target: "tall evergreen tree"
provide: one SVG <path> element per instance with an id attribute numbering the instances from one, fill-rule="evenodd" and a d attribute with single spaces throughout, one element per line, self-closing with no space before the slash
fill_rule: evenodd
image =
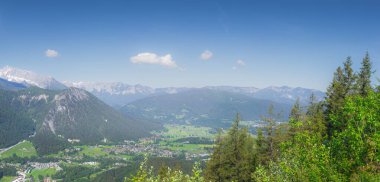
<path id="1" fill-rule="evenodd" d="M 371 82 L 372 68 L 372 64 L 370 60 L 369 54 L 368 51 L 362 61 L 360 71 L 358 75 L 357 84 L 358 93 L 363 96 L 367 96 L 368 94 L 372 89 Z"/>
<path id="2" fill-rule="evenodd" d="M 302 109 L 301 107 L 299 98 L 297 98 L 297 99 L 291 110 L 289 117 L 289 123 L 290 127 L 289 131 L 290 137 L 293 137 L 294 135 L 300 127 L 299 125 L 302 124 L 303 120 L 303 116 Z"/>
<path id="3" fill-rule="evenodd" d="M 297 98 L 297 99 L 291 110 L 291 112 L 289 118 L 290 121 L 301 121 L 302 119 L 302 109 L 301 107 L 299 98 Z"/>
<path id="4" fill-rule="evenodd" d="M 205 175 L 206 179 L 212 181 L 235 181 L 240 182 L 251 181 L 251 173 L 254 171 L 256 162 L 254 153 L 252 152 L 253 148 L 253 138 L 249 133 L 247 128 L 241 128 L 239 124 L 240 122 L 240 118 L 239 113 L 236 118 L 228 132 L 226 136 L 222 137 L 222 140 L 215 146 L 213 154 L 210 159 L 207 163 L 207 167 Z"/>
<path id="5" fill-rule="evenodd" d="M 270 105 L 268 111 L 268 116 L 262 118 L 262 120 L 266 122 L 265 130 L 266 136 L 266 140 L 265 138 L 267 149 L 267 156 L 266 158 L 270 160 L 274 160 L 276 158 L 277 154 L 276 146 L 278 137 L 276 135 L 276 121 L 280 118 L 280 114 L 274 112 L 274 106 L 272 105 Z"/>
<path id="6" fill-rule="evenodd" d="M 327 133 L 330 138 L 332 136 L 334 131 L 338 130 L 339 128 L 338 124 L 333 122 L 329 120 L 329 116 L 333 114 L 336 115 L 336 114 L 341 112 L 344 102 L 346 95 L 346 91 L 344 81 L 344 76 L 343 71 L 341 67 L 338 67 L 334 75 L 332 83 L 330 85 L 327 90 L 325 102 L 326 107 L 325 114 L 327 121 L 326 123 Z"/>
<path id="7" fill-rule="evenodd" d="M 213 149 L 212 157 L 211 158 L 207 163 L 207 167 L 205 171 L 206 178 L 210 181 L 221 182 L 223 181 L 221 172 L 222 164 L 223 160 L 222 162 L 221 156 L 223 153 L 223 148 L 222 139 L 223 141 L 222 134 L 222 130 L 220 129 L 219 128 L 217 136 L 215 140 L 215 145 Z"/>
<path id="8" fill-rule="evenodd" d="M 351 57 L 347 57 L 346 61 L 343 64 L 343 86 L 345 91 L 344 94 L 346 96 L 351 95 L 355 92 L 355 88 L 356 77 L 357 77 L 352 68 L 352 62 Z"/>
<path id="9" fill-rule="evenodd" d="M 268 148 L 268 147 L 265 136 L 264 137 L 262 128 L 258 128 L 260 129 L 257 129 L 256 148 L 256 152 L 257 160 L 258 164 L 264 165 L 269 161 Z"/>
<path id="10" fill-rule="evenodd" d="M 306 112 L 306 120 L 305 118 L 307 129 L 308 129 L 314 132 L 320 133 L 320 134 L 324 135 L 326 131 L 325 120 L 323 111 L 323 107 L 322 102 L 318 102 L 313 92 L 312 95 L 310 97 L 309 105 Z"/>

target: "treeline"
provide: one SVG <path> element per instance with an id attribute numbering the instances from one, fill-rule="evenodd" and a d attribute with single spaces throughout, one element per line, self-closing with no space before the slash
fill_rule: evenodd
<path id="1" fill-rule="evenodd" d="M 352 61 L 349 56 L 342 67 L 338 67 L 331 83 L 327 90 L 325 101 L 317 102 L 314 96 L 310 96 L 310 104 L 306 107 L 302 107 L 298 101 L 294 104 L 289 117 L 289 122 L 285 124 L 276 124 L 279 116 L 274 112 L 273 107 L 269 108 L 268 115 L 262 118 L 267 122 L 266 127 L 258 131 L 257 137 L 252 137 L 247 128 L 241 127 L 239 123 L 240 119 L 238 115 L 227 133 L 223 134 L 219 132 L 211 158 L 203 171 L 197 163 L 194 167 L 192 175 L 185 175 L 182 171 L 169 169 L 164 173 L 154 174 L 145 162 L 142 163 L 138 172 L 130 181 L 215 181 L 219 182 L 230 181 L 246 182 L 255 181 L 380 181 L 380 88 L 372 88 L 371 79 L 373 72 L 370 58 L 367 52 L 362 62 L 360 70 L 356 73 L 352 68 Z"/>

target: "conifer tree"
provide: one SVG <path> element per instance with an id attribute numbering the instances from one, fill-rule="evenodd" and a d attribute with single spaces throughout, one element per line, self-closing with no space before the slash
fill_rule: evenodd
<path id="1" fill-rule="evenodd" d="M 303 117 L 302 109 L 301 107 L 299 98 L 297 98 L 297 99 L 291 110 L 289 117 L 289 127 L 290 125 L 289 133 L 290 137 L 293 137 L 296 132 L 300 129 L 300 125 L 301 125 L 303 121 L 302 117 Z"/>
<path id="2" fill-rule="evenodd" d="M 360 71 L 358 75 L 357 84 L 358 93 L 362 96 L 367 96 L 370 91 L 372 90 L 371 81 L 372 68 L 372 64 L 370 60 L 369 54 L 368 51 L 362 61 Z"/>
<path id="3" fill-rule="evenodd" d="M 334 75 L 332 83 L 330 85 L 327 90 L 325 102 L 326 106 L 325 115 L 327 119 L 328 119 L 330 115 L 334 114 L 334 115 L 340 112 L 341 112 L 342 107 L 344 104 L 344 100 L 346 96 L 346 91 L 344 81 L 344 77 L 343 72 L 341 67 L 338 67 Z M 337 123 L 334 123 L 329 120 L 326 124 L 327 132 L 328 136 L 331 137 L 334 131 L 338 129 L 339 128 Z"/>
<path id="4" fill-rule="evenodd" d="M 297 98 L 297 99 L 291 110 L 291 112 L 289 118 L 290 121 L 301 121 L 302 119 L 301 120 L 302 114 L 302 109 L 301 107 L 299 98 Z"/>
<path id="5" fill-rule="evenodd" d="M 313 92 L 311 96 L 310 95 L 309 105 L 306 112 L 306 119 L 305 119 L 307 123 L 306 122 L 307 129 L 311 130 L 311 131 L 319 133 L 323 135 L 325 134 L 326 127 L 325 124 L 325 120 L 323 111 L 323 107 L 322 102 L 318 102 Z"/>
<path id="6" fill-rule="evenodd" d="M 352 68 L 352 62 L 351 57 L 347 57 L 347 58 L 343 65 L 344 66 L 343 73 L 344 78 L 343 82 L 345 90 L 345 96 L 354 94 L 355 89 L 356 88 L 354 88 L 357 76 L 354 72 Z"/>
<path id="7" fill-rule="evenodd" d="M 269 162 L 268 152 L 268 148 L 266 140 L 266 138 L 264 137 L 262 128 L 258 128 L 257 131 L 256 147 L 257 159 L 258 164 L 265 165 L 268 160 Z"/>
<path id="8" fill-rule="evenodd" d="M 276 116 L 276 115 L 274 112 L 274 106 L 272 105 L 270 105 L 268 111 L 268 116 L 262 118 L 267 124 L 265 128 L 266 135 L 267 149 L 267 158 L 270 160 L 274 160 L 276 155 L 275 150 L 275 131 L 276 119 L 280 116 Z"/>
<path id="9" fill-rule="evenodd" d="M 222 179 L 222 174 L 220 173 L 222 166 L 222 162 L 221 158 L 223 145 L 222 144 L 222 130 L 220 129 L 219 128 L 217 136 L 215 140 L 215 145 L 213 149 L 212 157 L 211 158 L 207 163 L 207 167 L 205 171 L 206 179 L 210 181 L 220 182 L 224 181 Z"/>
<path id="10" fill-rule="evenodd" d="M 236 118 L 228 132 L 226 136 L 222 137 L 222 140 L 215 146 L 213 154 L 210 159 L 207 163 L 207 167 L 205 175 L 207 181 L 230 181 L 243 182 L 251 180 L 251 174 L 255 168 L 255 156 L 253 152 L 253 138 L 249 133 L 247 128 L 241 128 L 239 122 L 240 124 L 240 118 L 239 113 Z"/>

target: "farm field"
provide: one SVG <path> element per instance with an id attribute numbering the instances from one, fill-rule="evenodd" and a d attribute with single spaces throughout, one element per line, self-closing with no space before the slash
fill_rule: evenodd
<path id="1" fill-rule="evenodd" d="M 45 177 L 52 176 L 58 171 L 54 168 L 48 168 L 46 169 L 38 169 L 32 170 L 32 172 L 27 176 L 32 176 L 35 181 L 38 181 L 39 177 Z"/>

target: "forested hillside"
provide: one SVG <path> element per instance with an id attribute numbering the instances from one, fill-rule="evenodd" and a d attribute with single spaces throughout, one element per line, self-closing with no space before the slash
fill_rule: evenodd
<path id="1" fill-rule="evenodd" d="M 43 89 L 35 87 L 31 87 L 22 90 L 12 91 L 0 89 L 0 147 L 7 147 L 15 144 L 25 139 L 30 139 L 33 143 L 40 155 L 59 151 L 69 146 L 71 140 L 78 144 L 93 144 L 115 142 L 134 139 L 145 136 L 150 136 L 149 132 L 153 129 L 159 128 L 158 124 L 125 116 L 104 103 L 89 93 L 83 90 L 75 88 L 71 88 L 60 91 L 55 91 Z"/>
<path id="2" fill-rule="evenodd" d="M 268 114 L 262 119 L 267 122 L 266 127 L 259 131 L 256 137 L 251 136 L 246 128 L 241 127 L 239 114 L 236 118 L 231 128 L 225 133 L 220 132 L 216 138 L 212 156 L 206 163 L 206 168 L 203 170 L 195 163 L 192 175 L 183 174 L 182 171 L 168 169 L 165 173 L 153 174 L 146 163 L 142 163 L 139 172 L 130 180 L 135 181 L 248 181 L 380 181 L 380 89 L 372 87 L 371 80 L 373 72 L 369 55 L 366 54 L 361 64 L 360 70 L 356 73 L 352 68 L 352 62 L 349 56 L 342 67 L 338 67 L 329 86 L 325 100 L 317 103 L 314 96 L 310 96 L 310 105 L 304 109 L 299 102 L 295 103 L 289 116 L 289 123 L 280 125 L 276 124 L 276 114 L 270 106 Z"/>
<path id="3" fill-rule="evenodd" d="M 284 119 L 288 115 L 291 108 L 291 104 L 280 103 L 272 101 L 255 98 L 242 94 L 205 88 L 200 89 L 194 89 L 174 94 L 169 94 L 150 97 L 143 99 L 141 99 L 126 105 L 120 110 L 124 113 L 138 118 L 142 118 L 154 120 L 164 123 L 174 123 L 178 124 L 189 123 L 193 125 L 207 126 L 215 128 L 222 127 L 226 128 L 230 126 L 232 121 L 231 116 L 235 116 L 236 112 L 240 112 L 244 119 L 251 121 L 254 120 L 259 120 L 262 114 L 266 112 L 267 108 L 272 104 L 276 106 L 276 111 L 281 113 L 283 117 L 280 119 Z"/>

